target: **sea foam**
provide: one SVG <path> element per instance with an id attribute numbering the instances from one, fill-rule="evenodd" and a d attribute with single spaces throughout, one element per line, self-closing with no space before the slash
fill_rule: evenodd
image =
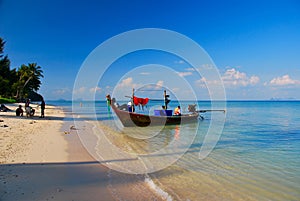
<path id="1" fill-rule="evenodd" d="M 171 196 L 166 192 L 163 190 L 153 182 L 153 181 L 147 174 L 145 177 L 145 181 L 148 186 L 153 190 L 155 190 L 153 191 L 164 199 L 168 201 L 172 201 L 173 200 Z"/>

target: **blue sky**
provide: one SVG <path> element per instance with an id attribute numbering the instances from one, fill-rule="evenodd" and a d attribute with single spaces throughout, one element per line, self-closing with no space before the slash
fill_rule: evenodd
<path id="1" fill-rule="evenodd" d="M 168 29 L 185 35 L 196 42 L 205 49 L 216 65 L 224 82 L 226 93 L 228 99 L 252 99 L 291 98 L 300 99 L 300 2 L 295 0 L 279 1 L 154 1 L 134 0 L 130 1 L 96 0 L 79 1 L 37 0 L 1 0 L 0 5 L 0 36 L 6 41 L 5 52 L 11 60 L 11 68 L 16 68 L 25 63 L 37 62 L 44 71 L 43 84 L 39 92 L 48 100 L 62 98 L 71 100 L 74 82 L 77 74 L 82 64 L 89 54 L 101 43 L 118 34 L 135 29 L 148 28 L 155 28 Z M 210 99 L 203 83 L 204 77 L 197 77 L 185 62 L 180 58 L 159 52 L 145 52 L 144 57 L 139 53 L 127 55 L 115 62 L 96 88 L 97 98 L 103 98 L 104 94 L 112 91 L 115 86 L 122 86 L 129 88 L 142 85 L 138 77 L 131 75 L 123 75 L 138 66 L 153 63 L 158 63 L 174 68 L 180 77 L 187 79 L 201 99 Z M 185 89 L 179 89 L 179 93 L 183 93 Z"/>

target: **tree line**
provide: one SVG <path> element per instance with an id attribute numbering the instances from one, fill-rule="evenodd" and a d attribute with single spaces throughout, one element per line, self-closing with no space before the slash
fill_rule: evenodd
<path id="1" fill-rule="evenodd" d="M 14 99 L 17 101 L 24 101 L 27 97 L 35 101 L 40 101 L 43 97 L 37 93 L 41 85 L 41 78 L 43 78 L 43 72 L 40 66 L 36 63 L 28 63 L 27 65 L 23 64 L 20 67 L 11 69 L 10 66 L 10 61 L 7 55 L 4 55 L 4 50 L 5 42 L 0 36 L 0 98 L 7 98 Z"/>

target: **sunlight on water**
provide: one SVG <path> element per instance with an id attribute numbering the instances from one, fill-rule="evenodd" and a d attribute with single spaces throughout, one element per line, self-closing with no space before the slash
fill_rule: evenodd
<path id="1" fill-rule="evenodd" d="M 163 157 L 163 155 L 150 155 L 173 143 L 171 149 L 169 149 L 168 154 L 178 155 L 185 154 L 172 165 L 150 175 L 154 182 L 176 199 L 188 200 L 300 200 L 300 172 L 299 168 L 300 160 L 300 102 L 244 101 L 242 102 L 228 102 L 227 107 L 225 127 L 216 147 L 205 159 L 199 160 L 199 152 L 210 124 L 210 113 L 204 113 L 205 119 L 197 124 L 189 124 L 178 126 L 168 126 L 163 129 L 159 128 L 123 128 L 114 120 L 115 114 L 108 114 L 106 102 L 96 102 L 97 120 L 111 129 L 110 140 L 124 150 L 139 155 L 146 155 L 155 158 Z M 89 106 L 93 103 L 83 103 L 84 107 L 80 109 L 82 116 L 89 120 L 90 115 Z M 201 108 L 209 109 L 210 102 L 198 102 Z M 189 103 L 185 103 L 184 110 Z M 157 163 L 161 160 L 152 160 Z M 176 102 L 172 106 L 176 106 Z"/>

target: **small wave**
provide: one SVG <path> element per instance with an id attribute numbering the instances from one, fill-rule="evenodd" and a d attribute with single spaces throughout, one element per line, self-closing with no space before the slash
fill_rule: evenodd
<path id="1" fill-rule="evenodd" d="M 153 191 L 164 199 L 168 201 L 172 201 L 173 200 L 171 196 L 166 192 L 156 185 L 151 178 L 147 175 L 145 177 L 145 181 L 148 186 L 153 190 L 155 190 Z"/>

